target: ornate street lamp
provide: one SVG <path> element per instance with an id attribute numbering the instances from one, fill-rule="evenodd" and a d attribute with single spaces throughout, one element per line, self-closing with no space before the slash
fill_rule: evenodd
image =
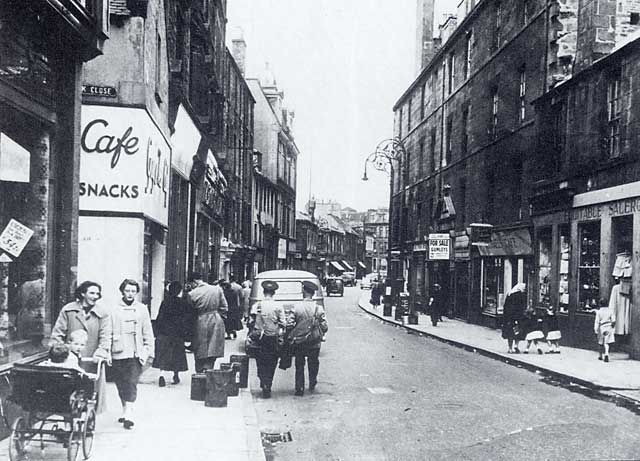
<path id="1" fill-rule="evenodd" d="M 376 170 L 383 171 L 389 175 L 390 180 L 389 222 L 388 245 L 388 252 L 387 256 L 389 273 L 387 277 L 395 282 L 399 275 L 397 270 L 391 271 L 392 266 L 392 225 L 393 207 L 394 185 L 394 171 L 402 172 L 402 163 L 406 156 L 406 150 L 402 141 L 398 138 L 389 138 L 378 143 L 374 152 L 365 159 L 363 181 L 368 181 L 367 170 L 367 164 L 371 163 Z M 402 253 L 403 242 L 401 236 L 397 236 L 399 237 L 400 252 Z M 399 184 L 402 184 L 399 176 Z"/>

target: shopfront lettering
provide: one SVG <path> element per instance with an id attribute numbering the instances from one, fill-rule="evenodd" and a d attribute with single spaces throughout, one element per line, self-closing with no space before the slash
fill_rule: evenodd
<path id="1" fill-rule="evenodd" d="M 80 196 L 92 197 L 100 197 L 121 198 L 136 199 L 139 195 L 139 190 L 138 185 L 133 185 L 111 184 L 110 185 L 80 182 L 79 187 L 79 192 Z"/>
<path id="2" fill-rule="evenodd" d="M 571 210 L 569 214 L 569 219 L 576 221 L 601 219 L 603 216 L 612 217 L 635 214 L 636 213 L 640 213 L 640 198 L 633 198 L 631 199 L 625 199 L 605 204 L 598 204 Z"/>
<path id="3" fill-rule="evenodd" d="M 167 194 L 168 196 L 167 186 L 169 171 L 169 164 L 165 156 L 163 161 L 162 151 L 159 148 L 154 151 L 153 140 L 149 137 L 147 144 L 146 155 L 146 176 L 147 180 L 145 188 L 145 194 L 152 194 L 154 189 L 156 186 L 163 192 L 164 196 L 165 208 L 167 204 Z"/>
<path id="4" fill-rule="evenodd" d="M 110 165 L 113 170 L 116 167 L 120 159 L 122 153 L 129 155 L 133 155 L 138 152 L 139 137 L 132 136 L 133 129 L 130 125 L 120 137 L 108 134 L 104 134 L 98 137 L 97 141 L 91 146 L 88 145 L 88 137 L 93 128 L 101 125 L 106 129 L 109 125 L 108 121 L 101 119 L 95 119 L 87 124 L 81 136 L 81 145 L 85 152 L 90 153 L 102 153 L 111 154 L 111 160 Z"/>

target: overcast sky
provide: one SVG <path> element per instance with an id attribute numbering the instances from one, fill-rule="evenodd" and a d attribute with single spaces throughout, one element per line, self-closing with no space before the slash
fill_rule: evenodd
<path id="1" fill-rule="evenodd" d="M 280 89 L 284 92 L 287 106 L 296 113 L 293 132 L 301 154 L 298 160 L 297 205 L 301 210 L 311 195 L 318 199 L 331 199 L 360 210 L 388 205 L 388 175 L 368 168 L 369 182 L 361 182 L 364 160 L 381 140 L 391 137 L 393 124 L 392 106 L 415 77 L 415 0 L 228 0 L 228 38 L 233 35 L 235 26 L 242 29 L 247 46 L 247 77 L 259 77 L 268 61 Z M 440 0 L 437 16 L 455 2 L 451 0 Z"/>

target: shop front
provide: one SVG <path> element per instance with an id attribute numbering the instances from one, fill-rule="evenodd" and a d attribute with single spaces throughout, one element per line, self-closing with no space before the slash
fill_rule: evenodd
<path id="1" fill-rule="evenodd" d="M 137 280 L 141 287 L 140 300 L 149 307 L 154 319 L 164 294 L 166 244 L 171 166 L 171 146 L 146 109 L 95 105 L 83 105 L 81 120 L 81 155 L 79 197 L 78 280 L 94 280 L 102 285 L 103 304 L 111 305 L 120 298 L 118 286 L 125 277 Z"/>
<path id="2" fill-rule="evenodd" d="M 426 291 L 430 297 L 431 290 L 438 284 L 440 293 L 440 297 L 446 315 L 451 316 L 452 304 L 454 289 L 452 285 L 452 267 L 453 263 L 451 249 L 451 238 L 449 233 L 434 233 L 428 235 L 426 258 L 426 264 L 427 268 L 425 278 Z"/>
<path id="3" fill-rule="evenodd" d="M 426 257 L 428 244 L 424 242 L 413 244 L 413 252 L 411 264 L 411 268 L 409 274 L 409 289 L 414 312 L 426 312 L 428 290 L 426 266 Z"/>
<path id="4" fill-rule="evenodd" d="M 470 302 L 469 298 L 471 278 L 470 275 L 471 268 L 470 259 L 470 239 L 466 231 L 454 232 L 453 243 L 454 277 L 454 295 L 452 310 L 453 317 L 467 320 L 469 317 L 469 308 Z"/>
<path id="5" fill-rule="evenodd" d="M 206 164 L 197 159 L 195 163 L 205 170 L 201 180 L 197 182 L 198 186 L 195 192 L 195 206 L 193 224 L 194 233 L 193 238 L 193 271 L 199 272 L 210 283 L 224 276 L 223 272 L 225 258 L 229 257 L 228 253 L 222 254 L 222 250 L 233 250 L 233 245 L 223 245 L 222 230 L 222 217 L 226 187 L 226 181 L 219 168 L 213 153 L 207 149 L 207 159 Z M 192 173 L 192 181 L 195 179 Z"/>
<path id="6" fill-rule="evenodd" d="M 616 344 L 619 349 L 629 352 L 633 358 L 640 357 L 640 335 L 636 332 L 640 319 L 640 313 L 634 301 L 640 296 L 640 283 L 635 275 L 640 257 L 640 200 L 640 186 L 635 183 L 626 185 L 574 195 L 570 211 L 543 214 L 534 218 L 536 243 L 536 283 L 535 301 L 537 306 L 544 307 L 552 306 L 557 309 L 563 330 L 563 339 L 567 344 L 578 347 L 594 348 L 593 327 L 595 313 L 602 300 L 613 307 L 616 315 Z"/>
<path id="7" fill-rule="evenodd" d="M 201 139 L 200 131 L 184 106 L 180 105 L 178 109 L 171 141 L 173 148 L 171 162 L 172 169 L 171 174 L 169 204 L 169 220 L 171 224 L 168 229 L 167 240 L 167 253 L 166 276 L 167 281 L 179 281 L 183 283 L 187 280 L 190 259 L 189 254 L 189 241 L 190 221 L 194 216 L 190 208 L 196 205 L 191 201 L 192 187 L 191 183 L 194 160 L 197 155 Z"/>
<path id="8" fill-rule="evenodd" d="M 486 243 L 474 243 L 477 253 L 474 264 L 480 292 L 475 295 L 479 297 L 479 303 L 481 311 L 481 322 L 487 326 L 498 327 L 500 323 L 499 319 L 502 314 L 506 295 L 512 287 L 518 283 L 526 283 L 528 291 L 531 287 L 529 282 L 533 256 L 531 236 L 528 228 L 500 230 L 491 229 L 490 240 Z"/>

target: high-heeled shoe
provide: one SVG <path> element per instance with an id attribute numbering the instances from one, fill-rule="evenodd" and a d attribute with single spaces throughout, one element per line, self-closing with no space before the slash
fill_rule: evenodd
<path id="1" fill-rule="evenodd" d="M 123 427 L 126 429 L 130 429 L 134 426 L 134 422 L 130 420 L 125 419 L 123 423 Z"/>
<path id="2" fill-rule="evenodd" d="M 162 376 L 160 376 L 158 382 L 159 387 L 164 387 L 166 386 L 166 382 L 164 377 Z"/>
<path id="3" fill-rule="evenodd" d="M 178 375 L 174 375 L 173 378 L 173 384 L 179 384 L 181 382 L 179 377 Z"/>

